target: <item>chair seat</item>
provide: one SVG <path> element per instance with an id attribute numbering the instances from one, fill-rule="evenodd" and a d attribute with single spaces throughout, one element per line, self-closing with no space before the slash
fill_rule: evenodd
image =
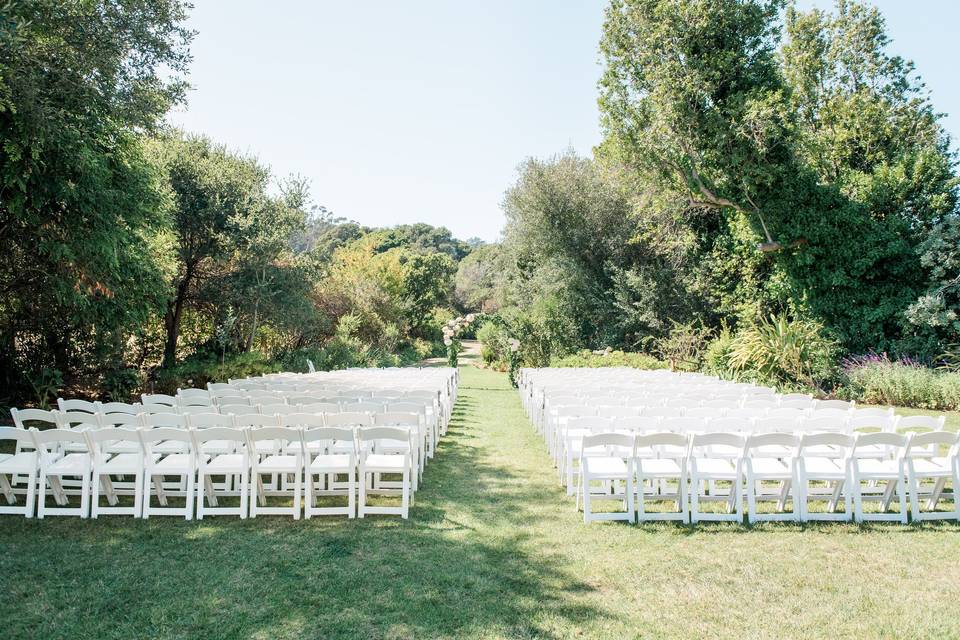
<path id="1" fill-rule="evenodd" d="M 298 471 L 297 457 L 293 455 L 277 454 L 279 455 L 270 455 L 258 463 L 258 471 L 262 473 L 267 472 L 289 473 Z"/>
<path id="2" fill-rule="evenodd" d="M 582 460 L 583 469 L 584 473 L 595 476 L 602 476 L 606 477 L 617 476 L 625 477 L 628 473 L 627 465 L 624 460 L 618 457 L 592 457 L 587 457 Z"/>
<path id="3" fill-rule="evenodd" d="M 183 452 L 186 448 L 186 443 L 178 441 L 173 440 L 169 441 L 163 441 L 151 444 L 151 450 L 163 454 L 171 454 Z"/>
<path id="4" fill-rule="evenodd" d="M 737 470 L 735 466 L 731 461 L 723 459 L 707 458 L 698 458 L 696 461 L 696 470 L 699 475 L 708 475 L 722 479 L 736 479 L 737 475 Z"/>
<path id="5" fill-rule="evenodd" d="M 803 451 L 805 456 L 812 456 L 824 458 L 837 458 L 842 457 L 843 453 L 841 448 L 830 445 L 815 445 L 813 446 L 805 447 Z"/>
<path id="6" fill-rule="evenodd" d="M 175 453 L 165 457 L 152 465 L 152 470 L 154 474 L 182 475 L 193 471 L 192 458 L 190 454 L 182 453 Z M 202 454 L 203 460 L 209 460 L 210 455 Z"/>
<path id="7" fill-rule="evenodd" d="M 71 453 L 60 458 L 47 466 L 46 473 L 49 475 L 81 475 L 87 472 L 90 467 L 90 456 L 85 453 Z"/>
<path id="8" fill-rule="evenodd" d="M 142 469 L 142 458 L 140 454 L 136 453 L 123 453 L 115 456 L 102 464 L 98 465 L 97 469 L 100 474 L 116 475 L 117 474 L 134 474 L 138 472 Z M 154 453 L 153 458 L 155 462 L 161 455 Z"/>
<path id="9" fill-rule="evenodd" d="M 214 454 L 226 454 L 233 453 L 237 448 L 238 443 L 236 441 L 226 440 L 209 440 L 204 442 L 200 443 L 200 450 L 205 453 Z"/>
<path id="10" fill-rule="evenodd" d="M 114 454 L 129 453 L 136 453 L 140 452 L 141 448 L 140 444 L 138 442 L 126 441 L 114 441 L 105 446 L 103 450 L 108 453 Z"/>
<path id="11" fill-rule="evenodd" d="M 339 470 L 348 471 L 352 469 L 351 456 L 342 454 L 326 454 L 318 455 L 312 462 L 309 468 L 313 471 L 335 471 Z"/>
<path id="12" fill-rule="evenodd" d="M 5 474 L 25 474 L 37 468 L 37 458 L 35 452 L 22 452 L 14 455 L 6 454 L 4 458 L 0 460 L 0 473 Z"/>
<path id="13" fill-rule="evenodd" d="M 792 474 L 790 465 L 776 458 L 751 458 L 749 463 L 754 475 L 763 476 L 790 477 Z"/>
<path id="14" fill-rule="evenodd" d="M 244 454 L 236 454 L 230 453 L 215 456 L 210 462 L 205 465 L 205 473 L 212 473 L 216 474 L 223 473 L 240 473 L 245 471 L 249 466 L 249 462 L 245 460 Z"/>
<path id="15" fill-rule="evenodd" d="M 641 458 L 637 463 L 638 469 L 638 474 L 646 476 L 665 476 L 672 477 L 681 475 L 681 466 L 676 460 L 667 458 L 653 459 L 645 459 Z"/>
<path id="16" fill-rule="evenodd" d="M 913 460 L 913 467 L 917 475 L 922 475 L 928 477 L 948 477 L 952 475 L 951 460 L 943 457 L 933 457 L 931 458 L 922 458 Z"/>
<path id="17" fill-rule="evenodd" d="M 803 456 L 803 462 L 807 475 L 813 476 L 818 478 L 835 479 L 841 479 L 845 478 L 845 471 L 841 464 L 835 459 L 824 457 L 811 457 Z"/>
<path id="18" fill-rule="evenodd" d="M 855 463 L 860 474 L 873 476 L 896 477 L 900 475 L 901 469 L 899 463 L 893 460 L 860 459 Z"/>
<path id="19" fill-rule="evenodd" d="M 368 470 L 395 472 L 402 472 L 406 466 L 405 456 L 401 455 L 383 454 L 368 454 L 363 461 L 363 466 Z"/>

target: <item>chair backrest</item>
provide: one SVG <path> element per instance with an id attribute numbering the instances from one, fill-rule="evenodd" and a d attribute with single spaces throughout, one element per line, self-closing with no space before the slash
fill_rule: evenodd
<path id="1" fill-rule="evenodd" d="M 210 395 L 218 394 L 221 392 L 227 392 L 236 391 L 236 387 L 228 383 L 223 383 L 207 382 L 207 390 L 212 394 Z"/>
<path id="2" fill-rule="evenodd" d="M 687 407 L 684 412 L 684 417 L 692 417 L 712 419 L 722 417 L 724 413 L 723 409 L 719 409 L 715 407 L 705 406 L 701 406 L 697 407 Z"/>
<path id="3" fill-rule="evenodd" d="M 706 430 L 706 420 L 702 418 L 690 417 L 665 417 L 660 421 L 659 430 L 684 434 L 689 433 L 702 432 Z"/>
<path id="4" fill-rule="evenodd" d="M 614 405 L 607 405 L 597 407 L 597 415 L 604 417 L 631 417 L 640 415 L 640 411 L 639 407 L 635 407 Z"/>
<path id="5" fill-rule="evenodd" d="M 89 453 L 89 443 L 84 433 L 72 430 L 55 428 L 41 431 L 34 428 L 28 431 L 32 436 L 37 450 L 49 454 L 61 444 L 69 444 L 75 446 L 82 445 L 83 449 Z"/>
<path id="6" fill-rule="evenodd" d="M 271 426 L 251 428 L 246 430 L 251 444 L 260 441 L 272 441 L 280 447 L 284 447 L 290 444 L 298 444 L 301 442 L 300 429 L 288 427 Z"/>
<path id="7" fill-rule="evenodd" d="M 778 407 L 784 409 L 808 410 L 814 406 L 814 400 L 805 398 L 799 399 L 786 399 L 782 398 L 779 403 Z"/>
<path id="8" fill-rule="evenodd" d="M 768 417 L 757 418 L 752 421 L 752 427 L 751 432 L 759 434 L 762 433 L 791 433 L 798 430 L 800 426 L 800 420 L 803 419 L 798 417 L 790 418 Z"/>
<path id="9" fill-rule="evenodd" d="M 57 420 L 59 428 L 67 429 L 74 428 L 88 428 L 101 426 L 100 419 L 98 414 L 91 414 L 84 411 L 74 411 L 60 411 L 56 413 Z"/>
<path id="10" fill-rule="evenodd" d="M 823 417 L 812 415 L 801 419 L 798 423 L 799 429 L 807 433 L 818 432 L 849 432 L 849 423 L 845 415 L 842 417 L 833 416 Z"/>
<path id="11" fill-rule="evenodd" d="M 657 432 L 637 435 L 635 440 L 636 444 L 636 455 L 655 452 L 662 457 L 672 457 L 669 452 L 673 451 L 680 452 L 681 457 L 685 455 L 688 448 L 690 436 L 684 434 L 671 432 Z M 673 449 L 663 449 L 665 447 Z"/>
<path id="12" fill-rule="evenodd" d="M 55 412 L 41 409 L 23 409 L 11 408 L 11 415 L 15 426 L 21 429 L 26 429 L 33 425 L 27 423 L 39 423 L 45 427 L 52 428 L 56 428 L 58 424 L 57 416 Z"/>
<path id="13" fill-rule="evenodd" d="M 31 431 L 16 427 L 2 426 L 0 429 L 0 441 L 7 440 L 13 441 L 20 445 L 25 445 L 32 448 L 35 444 Z"/>
<path id="14" fill-rule="evenodd" d="M 933 431 L 942 431 L 945 425 L 945 416 L 941 415 L 936 417 L 930 416 L 901 416 L 896 422 L 896 430 L 900 432 Z"/>
<path id="15" fill-rule="evenodd" d="M 160 405 L 175 406 L 177 403 L 177 399 L 173 396 L 165 394 L 141 394 L 141 401 L 143 405 Z"/>
<path id="16" fill-rule="evenodd" d="M 286 415 L 296 413 L 303 413 L 300 407 L 296 405 L 272 404 L 266 404 L 262 405 L 259 405 L 259 412 L 264 415 L 268 414 L 277 415 Z"/>
<path id="17" fill-rule="evenodd" d="M 366 413 L 344 412 L 343 413 L 325 414 L 326 422 L 326 426 L 355 427 L 365 427 L 373 425 L 373 419 L 371 415 Z"/>
<path id="18" fill-rule="evenodd" d="M 400 412 L 384 412 L 373 414 L 373 424 L 376 426 L 404 426 L 417 427 L 421 425 L 422 417 L 420 413 Z"/>
<path id="19" fill-rule="evenodd" d="M 592 416 L 587 416 L 583 417 L 577 417 L 569 418 L 566 423 L 567 430 L 583 430 L 598 431 L 602 430 L 613 431 L 614 419 L 608 417 Z"/>
<path id="20" fill-rule="evenodd" d="M 141 443 L 139 429 L 106 427 L 108 428 L 92 429 L 83 433 L 87 437 L 89 450 L 99 458 L 103 458 L 103 451 L 105 443 L 126 442 L 136 443 L 138 452 L 142 451 L 140 444 Z"/>
<path id="21" fill-rule="evenodd" d="M 184 453 L 188 453 L 192 455 L 194 451 L 193 444 L 193 437 L 188 429 L 182 428 L 168 427 L 164 426 L 150 429 L 142 429 L 138 431 L 143 449 L 149 463 L 152 458 L 152 449 L 154 444 L 163 441 L 169 441 L 178 442 L 184 445 L 179 452 Z"/>
<path id="22" fill-rule="evenodd" d="M 806 410 L 787 407 L 781 407 L 770 409 L 763 418 L 772 419 L 780 419 L 784 421 L 793 424 L 799 419 L 806 415 Z"/>
<path id="23" fill-rule="evenodd" d="M 231 442 L 235 445 L 243 445 L 247 442 L 245 430 L 230 427 L 220 426 L 212 426 L 208 428 L 192 430 L 189 432 L 193 438 L 193 446 L 196 451 L 201 451 L 202 445 L 207 442 L 214 441 L 222 441 Z"/>
<path id="24" fill-rule="evenodd" d="M 179 414 L 178 407 L 162 404 L 145 403 L 140 406 L 140 412 L 144 414 Z"/>
<path id="25" fill-rule="evenodd" d="M 217 407 L 217 411 L 222 415 L 239 414 L 247 414 L 259 412 L 259 408 L 245 404 L 236 405 L 232 404 L 222 404 Z"/>
<path id="26" fill-rule="evenodd" d="M 230 396 L 221 396 L 215 398 L 215 403 L 217 406 L 232 405 L 244 405 L 251 406 L 250 398 L 246 396 L 240 396 L 232 395 Z"/>
<path id="27" fill-rule="evenodd" d="M 324 402 L 320 403 L 306 404 L 299 406 L 298 412 L 315 413 L 324 413 L 328 414 L 341 412 L 341 406 L 337 403 Z"/>
<path id="28" fill-rule="evenodd" d="M 656 431 L 660 429 L 661 418 L 654 416 L 630 416 L 626 417 L 618 417 L 610 419 L 614 430 L 629 431 L 637 433 Z"/>
<path id="29" fill-rule="evenodd" d="M 408 447 L 412 450 L 412 430 L 400 427 L 382 426 L 374 426 L 372 427 L 363 427 L 356 430 L 357 440 L 362 445 L 373 445 L 375 451 L 378 443 L 385 440 L 391 442 L 391 446 L 395 446 L 395 441 L 406 442 Z"/>
<path id="30" fill-rule="evenodd" d="M 690 456 L 703 456 L 704 453 L 716 452 L 717 453 L 731 453 L 729 452 L 741 453 L 744 447 L 745 441 L 745 437 L 739 434 L 719 432 L 713 432 L 709 433 L 694 433 L 690 439 Z"/>
<path id="31" fill-rule="evenodd" d="M 321 395 L 309 395 L 295 394 L 287 397 L 287 403 L 291 405 L 307 405 L 325 402 L 325 397 Z"/>
<path id="32" fill-rule="evenodd" d="M 143 424 L 141 417 L 138 415 L 133 415 L 125 413 L 101 413 L 99 416 L 101 427 L 106 428 L 121 427 L 140 428 Z"/>
<path id="33" fill-rule="evenodd" d="M 404 401 L 400 402 L 388 402 L 385 409 L 389 412 L 414 412 L 422 414 L 426 414 L 427 409 L 426 405 L 414 402 Z"/>
<path id="34" fill-rule="evenodd" d="M 676 418 L 679 418 L 683 416 L 683 408 L 679 407 L 665 407 L 647 406 L 642 411 L 640 415 L 647 417 Z"/>
<path id="35" fill-rule="evenodd" d="M 233 428 L 234 424 L 233 416 L 214 413 L 205 413 L 201 414 L 187 415 L 187 423 L 191 429 L 207 429 L 215 427 L 228 428 Z"/>
<path id="36" fill-rule="evenodd" d="M 100 403 L 100 412 L 104 414 L 119 414 L 138 415 L 142 410 L 142 405 L 138 403 L 134 404 L 119 402 Z"/>
<path id="37" fill-rule="evenodd" d="M 871 447 L 871 454 L 874 454 L 876 449 L 881 449 L 889 456 L 899 456 L 905 448 L 908 440 L 908 436 L 902 434 L 890 432 L 874 432 L 870 433 L 861 433 L 856 435 L 853 445 L 852 454 L 856 458 L 856 453 L 859 449 Z"/>
<path id="38" fill-rule="evenodd" d="M 249 413 L 247 414 L 233 414 L 235 428 L 254 428 L 279 427 L 279 419 L 277 415 L 269 415 Z"/>
<path id="39" fill-rule="evenodd" d="M 763 396 L 757 397 L 749 397 L 745 399 L 742 405 L 743 408 L 765 408 L 769 409 L 777 407 L 780 404 L 776 398 Z"/>
<path id="40" fill-rule="evenodd" d="M 385 405 L 365 401 L 351 404 L 345 404 L 343 408 L 351 412 L 361 412 L 376 413 L 385 411 Z"/>
<path id="41" fill-rule="evenodd" d="M 816 400 L 814 407 L 815 411 L 826 409 L 835 409 L 849 411 L 855 407 L 855 402 L 851 401 L 837 400 Z"/>
<path id="42" fill-rule="evenodd" d="M 159 414 L 144 414 L 142 417 L 142 426 L 152 428 L 174 428 L 185 429 L 188 427 L 187 416 L 182 414 L 175 414 L 161 413 Z"/>
<path id="43" fill-rule="evenodd" d="M 929 457 L 931 450 L 936 451 L 937 448 L 942 446 L 948 448 L 947 458 L 956 458 L 960 444 L 960 433 L 940 430 L 942 431 L 931 431 L 911 434 L 905 452 L 905 457 Z"/>
<path id="44" fill-rule="evenodd" d="M 598 433 L 583 436 L 581 451 L 581 457 L 602 456 L 612 456 L 615 451 L 619 451 L 619 456 L 632 458 L 636 455 L 635 438 L 632 434 L 610 433 Z"/>
<path id="45" fill-rule="evenodd" d="M 746 418 L 730 417 L 723 417 L 709 420 L 705 428 L 711 432 L 747 433 L 753 431 L 753 426 L 751 420 Z"/>
<path id="46" fill-rule="evenodd" d="M 895 417 L 885 414 L 877 415 L 875 414 L 869 415 L 854 415 L 848 422 L 848 428 L 852 431 L 893 431 L 896 420 Z"/>
<path id="47" fill-rule="evenodd" d="M 891 407 L 858 407 L 852 410 L 851 418 L 871 417 L 884 418 L 895 418 L 895 410 Z"/>
<path id="48" fill-rule="evenodd" d="M 847 433 L 839 432 L 817 432 L 815 433 L 805 433 L 801 434 L 798 444 L 797 455 L 822 455 L 821 447 L 836 447 L 842 450 L 842 457 L 846 457 L 853 444 L 854 436 Z M 813 454 L 809 453 L 812 449 Z"/>
<path id="49" fill-rule="evenodd" d="M 57 401 L 59 411 L 64 412 L 70 411 L 83 412 L 91 414 L 97 413 L 100 410 L 99 403 L 78 399 L 74 399 L 66 400 L 62 398 L 58 398 Z"/>
<path id="50" fill-rule="evenodd" d="M 326 426 L 325 415 L 316 413 L 304 413 L 290 413 L 279 416 L 280 425 L 286 427 L 292 427 L 309 428 L 322 427 Z"/>
<path id="51" fill-rule="evenodd" d="M 730 417 L 751 419 L 764 417 L 769 410 L 768 408 L 752 407 L 738 407 L 729 409 L 726 412 L 725 417 Z"/>
<path id="52" fill-rule="evenodd" d="M 353 428 L 324 427 L 303 429 L 301 433 L 301 437 L 305 448 L 305 453 L 308 450 L 306 444 L 313 442 L 324 442 L 330 444 L 325 448 L 328 452 L 332 445 L 347 443 L 354 445 L 351 449 L 355 449 L 356 434 Z M 355 451 L 351 450 L 348 455 L 355 455 Z M 343 452 L 342 448 L 338 447 L 337 452 Z"/>
<path id="53" fill-rule="evenodd" d="M 799 443 L 799 437 L 793 433 L 781 432 L 770 432 L 766 433 L 757 433 L 749 435 L 746 440 L 744 447 L 744 457 L 764 456 L 771 455 L 771 448 L 775 449 L 778 458 L 780 454 L 779 448 L 784 447 L 789 447 L 792 455 Z"/>

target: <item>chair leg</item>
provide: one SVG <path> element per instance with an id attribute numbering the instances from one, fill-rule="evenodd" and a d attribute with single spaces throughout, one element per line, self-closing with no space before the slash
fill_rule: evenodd
<path id="1" fill-rule="evenodd" d="M 249 468 L 240 474 L 240 519 L 246 519 L 249 511 L 249 506 L 251 503 L 249 493 L 250 480 L 249 475 L 250 475 Z"/>
<path id="2" fill-rule="evenodd" d="M 408 516 L 410 492 L 410 470 L 404 472 L 402 483 L 402 501 L 401 505 L 402 511 L 402 518 L 407 520 Z"/>
<path id="3" fill-rule="evenodd" d="M 186 477 L 185 492 L 185 503 L 184 507 L 185 511 L 185 520 L 193 520 L 193 500 L 190 499 L 194 492 L 194 472 L 189 472 Z"/>
<path id="4" fill-rule="evenodd" d="M 37 511 L 37 519 L 44 519 L 46 509 L 45 505 L 46 491 L 47 477 L 45 473 L 41 472 L 39 482 L 38 504 Z"/>
<path id="5" fill-rule="evenodd" d="M 97 519 L 99 514 L 99 501 L 100 493 L 101 477 L 95 470 L 92 474 L 91 493 L 92 493 L 91 500 L 91 510 L 90 515 L 91 519 Z"/>
<path id="6" fill-rule="evenodd" d="M 25 511 L 25 518 L 33 518 L 36 501 L 35 500 L 37 488 L 37 474 L 35 469 L 30 471 L 27 477 L 28 486 L 27 486 Z"/>
<path id="7" fill-rule="evenodd" d="M 204 513 L 204 495 L 206 491 L 205 481 L 206 477 L 202 470 L 199 470 L 196 490 L 195 503 L 195 507 L 196 519 L 199 521 L 203 519 Z M 187 501 L 190 502 L 190 496 L 188 496 Z"/>
<path id="8" fill-rule="evenodd" d="M 906 490 L 905 481 L 902 472 L 896 482 L 897 490 L 899 495 L 900 519 L 901 524 L 908 524 L 908 510 Z"/>
<path id="9" fill-rule="evenodd" d="M 84 474 L 81 481 L 80 515 L 81 519 L 86 519 L 89 513 L 90 497 L 91 492 L 90 489 L 90 481 L 91 475 L 88 469 Z"/>
<path id="10" fill-rule="evenodd" d="M 358 513 L 358 518 L 364 518 L 366 504 L 367 474 L 364 468 L 361 466 L 359 473 L 359 499 L 357 507 Z"/>
<path id="11" fill-rule="evenodd" d="M 356 472 L 354 469 L 350 469 L 347 475 L 348 495 L 348 518 L 352 519 L 356 517 Z"/>
<path id="12" fill-rule="evenodd" d="M 298 470 L 295 476 L 294 483 L 293 512 L 294 521 L 300 519 L 301 513 L 301 493 L 302 473 Z"/>
<path id="13" fill-rule="evenodd" d="M 141 518 L 143 510 L 143 471 L 141 470 L 134 475 L 134 511 L 133 518 Z"/>

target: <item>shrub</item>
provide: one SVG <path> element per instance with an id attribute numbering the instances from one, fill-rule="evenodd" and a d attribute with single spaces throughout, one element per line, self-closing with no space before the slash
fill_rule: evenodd
<path id="1" fill-rule="evenodd" d="M 723 327 L 715 339 L 708 344 L 705 350 L 703 358 L 703 368 L 705 372 L 725 378 L 733 377 L 734 373 L 730 361 L 734 343 L 734 336 L 728 327 Z"/>
<path id="2" fill-rule="evenodd" d="M 251 352 L 226 357 L 222 360 L 214 358 L 190 358 L 173 367 L 157 370 L 154 380 L 154 392 L 173 394 L 177 389 L 190 387 L 203 388 L 210 382 L 226 381 L 227 379 L 261 375 L 265 373 L 278 371 L 282 367 L 275 361 L 269 360 L 260 352 Z"/>
<path id="3" fill-rule="evenodd" d="M 731 371 L 744 377 L 782 388 L 796 388 L 819 389 L 835 381 L 838 344 L 827 332 L 822 324 L 812 320 L 798 319 L 790 320 L 783 314 L 756 323 L 740 331 L 733 339 L 729 347 L 728 361 Z"/>
<path id="4" fill-rule="evenodd" d="M 664 369 L 668 367 L 668 363 L 660 360 L 649 354 L 638 352 L 627 352 L 612 350 L 607 350 L 596 352 L 584 350 L 567 356 L 553 358 L 549 365 L 553 367 L 588 367 L 592 368 L 607 367 L 628 367 L 640 369 Z"/>
<path id="5" fill-rule="evenodd" d="M 929 368 L 909 360 L 891 361 L 885 354 L 864 356 L 846 360 L 844 368 L 846 384 L 842 391 L 843 396 L 862 402 L 873 404 L 885 404 L 933 410 L 960 410 L 960 373 Z"/>
<path id="6" fill-rule="evenodd" d="M 481 358 L 487 365 L 505 366 L 509 358 L 509 332 L 503 324 L 492 320 L 484 321 L 476 333 L 477 340 L 481 342 Z"/>
<path id="7" fill-rule="evenodd" d="M 101 385 L 105 397 L 108 401 L 119 402 L 125 402 L 129 401 L 131 397 L 142 385 L 142 377 L 137 369 L 130 367 L 116 366 L 105 373 Z"/>
<path id="8" fill-rule="evenodd" d="M 653 340 L 654 351 L 659 357 L 668 362 L 671 368 L 692 371 L 699 368 L 713 330 L 699 322 L 679 323 L 674 321 L 668 334 L 660 338 Z"/>

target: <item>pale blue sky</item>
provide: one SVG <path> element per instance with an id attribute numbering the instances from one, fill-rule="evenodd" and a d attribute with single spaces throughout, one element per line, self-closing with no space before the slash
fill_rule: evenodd
<path id="1" fill-rule="evenodd" d="M 500 206 L 504 190 L 515 180 L 517 166 L 528 156 L 546 157 L 570 147 L 586 155 L 600 139 L 595 85 L 600 72 L 597 53 L 604 3 L 590 0 L 486 0 L 481 3 L 454 0 L 271 2 L 248 0 L 196 0 L 190 24 L 199 32 L 194 44 L 189 104 L 169 116 L 173 123 L 259 157 L 280 176 L 296 172 L 311 180 L 314 200 L 340 215 L 374 227 L 420 221 L 449 227 L 457 236 L 497 240 L 504 221 Z M 946 123 L 955 137 L 960 133 L 960 89 L 956 81 L 955 28 L 960 22 L 960 3 L 953 0 L 876 0 L 887 17 L 895 51 L 913 59 L 932 92 L 937 110 L 955 114 Z M 830 6 L 830 0 L 801 0 L 800 6 Z"/>

